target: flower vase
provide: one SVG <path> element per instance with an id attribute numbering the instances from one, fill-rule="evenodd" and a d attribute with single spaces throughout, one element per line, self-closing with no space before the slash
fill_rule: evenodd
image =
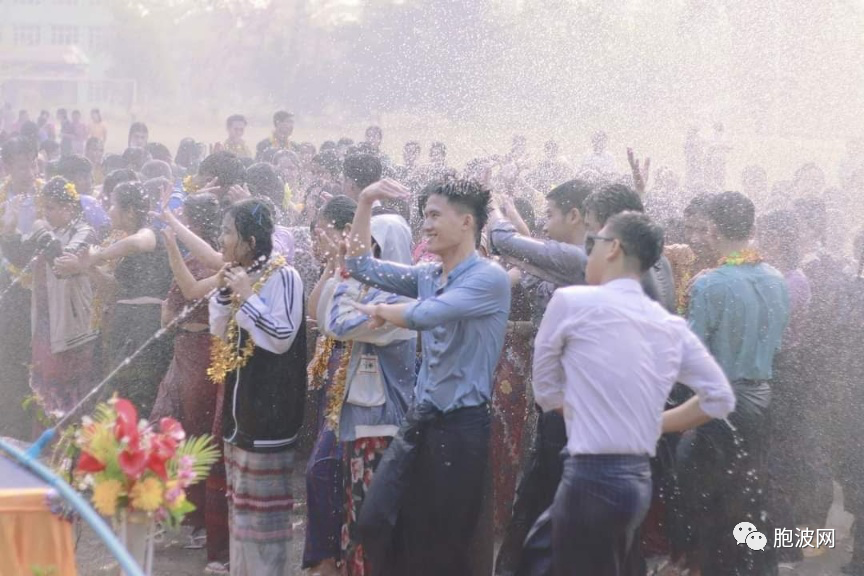
<path id="1" fill-rule="evenodd" d="M 141 568 L 145 576 L 152 576 L 153 569 L 155 522 L 149 515 L 139 512 L 131 512 L 124 509 L 119 514 L 114 523 L 116 535 L 135 561 Z M 121 568 L 119 572 L 120 576 L 128 576 Z"/>

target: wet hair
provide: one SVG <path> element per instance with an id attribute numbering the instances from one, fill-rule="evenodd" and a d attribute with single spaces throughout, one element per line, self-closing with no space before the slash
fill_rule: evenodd
<path id="1" fill-rule="evenodd" d="M 8 164 L 12 162 L 14 158 L 21 156 L 27 156 L 33 160 L 35 160 L 38 154 L 38 150 L 36 144 L 31 140 L 19 137 L 13 137 L 4 143 L 0 152 L 0 157 L 4 163 Z"/>
<path id="2" fill-rule="evenodd" d="M 446 146 L 443 142 L 437 141 L 430 144 L 430 155 L 433 150 L 437 150 L 441 152 L 445 157 L 447 150 Z"/>
<path id="3" fill-rule="evenodd" d="M 172 156 L 170 150 L 163 144 L 157 142 L 153 142 L 147 144 L 147 149 L 152 159 L 160 160 L 169 164 L 172 162 Z"/>
<path id="4" fill-rule="evenodd" d="M 206 193 L 188 196 L 184 203 L 184 215 L 190 227 L 198 235 L 213 247 L 217 247 L 221 229 L 222 210 L 218 200 L 213 194 Z"/>
<path id="5" fill-rule="evenodd" d="M 211 154 L 202 161 L 199 167 L 199 175 L 203 176 L 207 179 L 218 178 L 217 184 L 222 188 L 226 189 L 236 184 L 242 184 L 245 176 L 245 168 L 236 155 L 230 152 L 222 150 Z"/>
<path id="6" fill-rule="evenodd" d="M 121 155 L 113 154 L 108 154 L 103 158 L 102 165 L 103 172 L 107 174 L 116 170 L 121 170 L 126 168 L 126 164 Z"/>
<path id="7" fill-rule="evenodd" d="M 354 154 L 363 154 L 374 155 L 375 151 L 372 146 L 372 145 L 364 141 L 356 145 L 355 149 Z"/>
<path id="8" fill-rule="evenodd" d="M 326 170 L 331 177 L 335 180 L 338 180 L 342 172 L 342 164 L 339 159 L 334 150 L 326 150 L 321 152 L 320 152 L 313 157 L 311 162 L 317 164 Z"/>
<path id="9" fill-rule="evenodd" d="M 104 144 L 101 139 L 100 139 L 96 137 L 89 137 L 86 141 L 85 146 L 85 150 L 89 150 L 95 146 L 97 144 L 102 144 L 104 150 Z"/>
<path id="10" fill-rule="evenodd" d="M 276 155 L 280 152 L 287 152 L 290 150 L 282 149 L 278 149 L 271 147 L 267 147 L 261 148 L 259 145 L 259 150 L 256 154 L 255 161 L 258 162 L 262 162 L 272 164 L 274 164 Z"/>
<path id="11" fill-rule="evenodd" d="M 48 181 L 42 188 L 40 193 L 41 199 L 69 204 L 77 209 L 76 211 L 81 211 L 80 199 L 73 199 L 66 190 L 66 186 L 70 184 L 70 181 L 60 176 L 55 176 Z"/>
<path id="12" fill-rule="evenodd" d="M 514 205 L 519 215 L 525 223 L 529 230 L 532 234 L 536 233 L 537 228 L 536 219 L 536 215 L 533 206 L 528 199 L 521 197 L 514 198 Z"/>
<path id="13" fill-rule="evenodd" d="M 343 171 L 344 177 L 354 182 L 361 190 L 381 179 L 382 171 L 382 165 L 380 160 L 375 156 L 368 154 L 347 155 L 343 164 Z"/>
<path id="14" fill-rule="evenodd" d="M 168 163 L 161 160 L 150 160 L 141 168 L 141 174 L 144 180 L 148 180 L 158 178 L 163 178 L 169 181 L 173 181 L 173 174 L 170 166 Z"/>
<path id="15" fill-rule="evenodd" d="M 125 212 L 132 212 L 136 222 L 136 228 L 140 229 L 146 226 L 149 222 L 149 214 L 151 207 L 150 199 L 144 188 L 143 183 L 136 181 L 126 181 L 118 184 L 113 190 L 112 195 L 113 195 L 112 202 L 116 204 L 117 208 Z"/>
<path id="16" fill-rule="evenodd" d="M 293 114 L 284 110 L 280 110 L 275 113 L 273 117 L 273 122 L 274 126 L 279 123 L 293 118 Z"/>
<path id="17" fill-rule="evenodd" d="M 372 134 L 377 134 L 379 138 L 383 138 L 383 133 L 381 127 L 376 125 L 368 126 L 364 133 L 367 138 Z"/>
<path id="18" fill-rule="evenodd" d="M 464 212 L 472 214 L 475 221 L 476 231 L 476 240 L 479 245 L 480 235 L 488 220 L 488 215 L 491 199 L 491 192 L 475 181 L 462 179 L 440 182 L 430 190 L 429 196 L 440 195 L 447 199 L 448 203 L 457 207 Z"/>
<path id="19" fill-rule="evenodd" d="M 298 169 L 301 165 L 301 160 L 297 154 L 291 150 L 281 149 L 274 154 L 270 163 L 276 167 L 282 160 L 286 158 L 290 160 Z"/>
<path id="20" fill-rule="evenodd" d="M 662 256 L 664 244 L 664 231 L 662 226 L 652 221 L 650 217 L 639 211 L 624 211 L 610 216 L 605 226 L 607 232 L 620 241 L 624 254 L 637 259 L 642 273 L 650 269 Z"/>
<path id="21" fill-rule="evenodd" d="M 75 180 L 79 177 L 92 173 L 92 164 L 87 158 L 77 155 L 65 156 L 59 159 L 56 164 L 56 174 L 68 180 Z"/>
<path id="22" fill-rule="evenodd" d="M 337 145 L 338 146 L 351 146 L 354 144 L 354 140 L 351 138 L 345 137 L 343 137 L 338 140 Z"/>
<path id="23" fill-rule="evenodd" d="M 247 157 L 241 157 L 243 158 L 239 158 L 239 160 L 244 169 L 248 169 L 251 166 L 256 163 L 255 159 Z"/>
<path id="24" fill-rule="evenodd" d="M 231 206 L 225 211 L 225 216 L 233 219 L 234 225 L 240 239 L 247 242 L 254 238 L 255 242 L 253 258 L 270 257 L 273 248 L 272 237 L 275 228 L 272 212 L 262 200 L 253 198 L 242 201 Z"/>
<path id="25" fill-rule="evenodd" d="M 318 151 L 320 153 L 330 150 L 336 150 L 337 146 L 335 142 L 331 140 L 327 140 L 322 143 Z"/>
<path id="26" fill-rule="evenodd" d="M 583 218 L 589 213 L 593 213 L 601 227 L 605 225 L 607 220 L 616 214 L 627 211 L 644 212 L 644 206 L 638 194 L 631 188 L 623 184 L 609 184 L 593 192 L 584 200 L 582 212 Z"/>
<path id="27" fill-rule="evenodd" d="M 263 162 L 254 164 L 247 169 L 245 179 L 252 196 L 269 198 L 277 207 L 281 207 L 284 202 L 284 184 L 272 165 Z"/>
<path id="28" fill-rule="evenodd" d="M 326 202 L 324 206 L 319 210 L 318 219 L 331 223 L 335 229 L 341 232 L 353 221 L 355 212 L 358 204 L 352 199 L 346 196 L 335 196 Z"/>
<path id="29" fill-rule="evenodd" d="M 127 145 L 131 140 L 133 133 L 143 133 L 149 137 L 149 132 L 148 128 L 145 123 L 139 122 L 134 122 L 130 127 L 127 140 Z"/>
<path id="30" fill-rule="evenodd" d="M 707 215 L 707 206 L 713 194 L 703 193 L 697 195 L 690 200 L 683 211 L 683 216 L 686 218 L 690 217 Z"/>
<path id="31" fill-rule="evenodd" d="M 546 194 L 546 199 L 554 204 L 562 213 L 567 214 L 574 208 L 583 213 L 583 207 L 586 199 L 591 195 L 595 187 L 587 181 L 576 178 L 568 181 L 555 187 L 551 191 Z"/>
<path id="32" fill-rule="evenodd" d="M 111 195 L 116 187 L 120 184 L 126 182 L 134 182 L 139 180 L 138 175 L 132 170 L 124 168 L 122 169 L 114 170 L 107 174 L 103 183 L 102 192 L 103 197 L 110 203 L 111 199 Z"/>
<path id="33" fill-rule="evenodd" d="M 790 210 L 775 210 L 760 217 L 757 222 L 757 229 L 760 235 L 770 237 L 778 246 L 782 247 L 781 261 L 771 262 L 783 271 L 792 270 L 798 267 L 801 258 L 800 251 L 800 241 L 801 237 L 800 224 L 794 212 Z"/>
<path id="34" fill-rule="evenodd" d="M 174 163 L 187 169 L 200 155 L 200 150 L 197 142 L 192 138 L 185 138 L 180 141 Z"/>
<path id="35" fill-rule="evenodd" d="M 145 163 L 151 159 L 149 152 L 145 149 L 141 148 L 127 148 L 123 154 L 124 165 L 129 168 L 140 171 Z"/>
<path id="36" fill-rule="evenodd" d="M 405 143 L 403 149 L 408 149 L 418 152 L 416 153 L 420 153 L 422 149 L 420 143 L 412 140 Z"/>
<path id="37" fill-rule="evenodd" d="M 248 123 L 244 115 L 239 114 L 235 114 L 228 117 L 226 121 L 226 128 L 231 128 L 231 125 L 235 122 L 242 122 L 245 127 Z"/>
<path id="38" fill-rule="evenodd" d="M 710 198 L 706 207 L 706 215 L 715 225 L 721 236 L 730 240 L 745 240 L 750 237 L 753 230 L 755 217 L 755 208 L 753 202 L 740 192 L 728 191 L 714 195 Z"/>

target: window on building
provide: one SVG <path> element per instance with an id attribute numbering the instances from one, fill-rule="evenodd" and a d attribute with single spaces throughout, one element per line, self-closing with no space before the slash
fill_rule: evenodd
<path id="1" fill-rule="evenodd" d="M 89 29 L 88 48 L 92 51 L 97 52 L 104 51 L 106 47 L 108 38 L 108 29 L 101 27 L 90 27 Z"/>
<path id="2" fill-rule="evenodd" d="M 74 26 L 67 26 L 52 26 L 51 31 L 51 43 L 55 45 L 71 45 L 78 44 L 79 40 L 78 35 L 78 28 Z"/>
<path id="3" fill-rule="evenodd" d="M 33 46 L 41 44 L 41 28 L 37 25 L 18 25 L 13 27 L 13 44 L 21 46 Z"/>

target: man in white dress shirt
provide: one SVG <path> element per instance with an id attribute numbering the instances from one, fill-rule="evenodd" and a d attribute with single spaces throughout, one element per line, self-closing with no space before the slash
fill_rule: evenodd
<path id="1" fill-rule="evenodd" d="M 552 566 L 554 575 L 620 576 L 635 531 L 648 511 L 651 495 L 650 460 L 661 432 L 683 431 L 728 414 L 735 408 L 735 396 L 722 370 L 683 319 L 672 315 L 644 294 L 639 278 L 662 256 L 663 230 L 642 213 L 625 212 L 612 217 L 598 234 L 586 237 L 587 266 L 586 279 L 589 285 L 560 288 L 549 303 L 535 341 L 533 384 L 536 401 L 544 411 L 562 410 L 566 422 L 568 445 L 563 477 L 550 512 L 552 523 Z M 676 380 L 697 392 L 690 401 L 664 413 L 664 404 Z M 520 573 L 536 574 L 539 564 Z"/>

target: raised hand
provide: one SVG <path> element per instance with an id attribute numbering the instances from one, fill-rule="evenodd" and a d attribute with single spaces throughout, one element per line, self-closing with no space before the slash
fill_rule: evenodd
<path id="1" fill-rule="evenodd" d="M 245 270 L 242 266 L 237 266 L 224 271 L 224 277 L 228 287 L 243 300 L 247 300 L 253 293 L 252 284 Z"/>
<path id="2" fill-rule="evenodd" d="M 370 185 L 363 190 L 361 194 L 361 198 L 370 202 L 389 200 L 402 200 L 409 201 L 411 194 L 410 190 L 395 180 L 390 178 L 386 178 Z"/>
<path id="3" fill-rule="evenodd" d="M 646 158 L 643 164 L 640 167 L 640 162 L 638 158 L 636 158 L 632 148 L 627 148 L 628 163 L 630 164 L 635 190 L 642 197 L 645 193 L 647 181 L 649 177 L 650 165 L 650 158 Z"/>

